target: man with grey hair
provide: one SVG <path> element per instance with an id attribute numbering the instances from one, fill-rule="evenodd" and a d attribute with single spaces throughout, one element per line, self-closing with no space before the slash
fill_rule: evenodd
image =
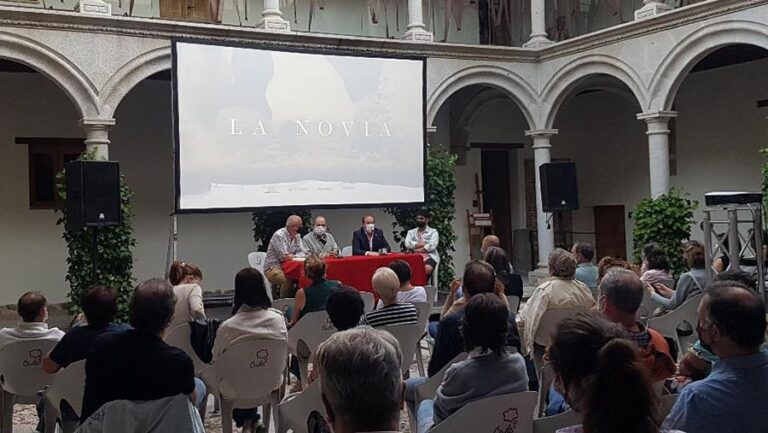
<path id="1" fill-rule="evenodd" d="M 335 433 L 379 432 L 399 432 L 399 424 L 400 412 L 403 408 L 402 394 L 401 353 L 397 340 L 390 333 L 367 327 L 358 327 L 336 333 L 318 347 L 316 357 L 319 372 L 321 396 L 328 420 Z"/>
<path id="2" fill-rule="evenodd" d="M 303 224 L 302 218 L 297 215 L 292 215 L 287 218 L 285 227 L 278 230 L 274 233 L 268 246 L 264 265 L 265 275 L 271 284 L 279 289 L 280 297 L 293 297 L 292 290 L 295 282 L 286 277 L 281 265 L 284 262 L 307 256 L 307 250 L 299 233 L 299 231 Z"/>
<path id="3" fill-rule="evenodd" d="M 314 223 L 313 230 L 303 237 L 303 242 L 308 254 L 314 255 L 321 258 L 330 257 L 336 257 L 339 253 L 339 248 L 332 234 L 328 232 L 326 218 L 322 216 L 316 216 Z"/>

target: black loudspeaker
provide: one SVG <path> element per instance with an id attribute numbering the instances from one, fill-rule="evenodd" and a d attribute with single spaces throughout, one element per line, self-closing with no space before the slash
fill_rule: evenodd
<path id="1" fill-rule="evenodd" d="M 544 212 L 552 212 L 566 210 L 575 210 L 579 208 L 578 197 L 578 190 L 576 178 L 575 165 L 573 162 L 557 162 L 543 164 L 539 167 L 543 208 Z"/>
<path id="2" fill-rule="evenodd" d="M 72 161 L 65 164 L 66 176 L 66 191 L 67 231 L 74 231 L 87 227 L 115 226 L 121 224 L 120 189 L 120 181 L 119 166 L 118 162 L 96 161 Z"/>

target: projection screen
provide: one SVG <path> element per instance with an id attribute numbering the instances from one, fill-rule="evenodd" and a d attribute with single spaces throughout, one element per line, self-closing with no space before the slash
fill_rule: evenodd
<path id="1" fill-rule="evenodd" d="M 368 57 L 338 53 L 295 52 L 191 43 L 175 40 L 173 48 L 174 103 L 176 154 L 176 207 L 178 212 L 234 211 L 271 207 L 355 207 L 423 203 L 425 196 L 425 59 L 415 58 Z"/>

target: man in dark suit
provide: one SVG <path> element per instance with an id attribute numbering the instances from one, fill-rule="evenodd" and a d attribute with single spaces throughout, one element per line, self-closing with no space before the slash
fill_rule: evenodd
<path id="1" fill-rule="evenodd" d="M 391 248 L 386 239 L 382 230 L 375 227 L 375 218 L 371 215 L 366 215 L 362 220 L 363 225 L 360 230 L 354 231 L 352 241 L 353 251 L 353 255 L 379 255 L 383 248 L 386 252 L 390 252 Z"/>

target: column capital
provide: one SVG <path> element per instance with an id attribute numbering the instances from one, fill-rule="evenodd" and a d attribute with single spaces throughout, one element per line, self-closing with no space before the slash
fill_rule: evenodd
<path id="1" fill-rule="evenodd" d="M 536 129 L 532 130 L 528 130 L 524 131 L 525 136 L 535 138 L 533 139 L 540 138 L 550 138 L 554 135 L 557 135 L 559 131 L 558 129 Z"/>
<path id="2" fill-rule="evenodd" d="M 643 112 L 636 115 L 637 119 L 645 121 L 646 123 L 661 122 L 668 122 L 669 120 L 678 116 L 678 111 L 665 111 L 655 111 Z"/>
<path id="3" fill-rule="evenodd" d="M 116 124 L 115 118 L 83 118 L 79 120 L 79 125 L 83 128 L 87 130 L 95 129 L 99 129 L 108 130 Z"/>

